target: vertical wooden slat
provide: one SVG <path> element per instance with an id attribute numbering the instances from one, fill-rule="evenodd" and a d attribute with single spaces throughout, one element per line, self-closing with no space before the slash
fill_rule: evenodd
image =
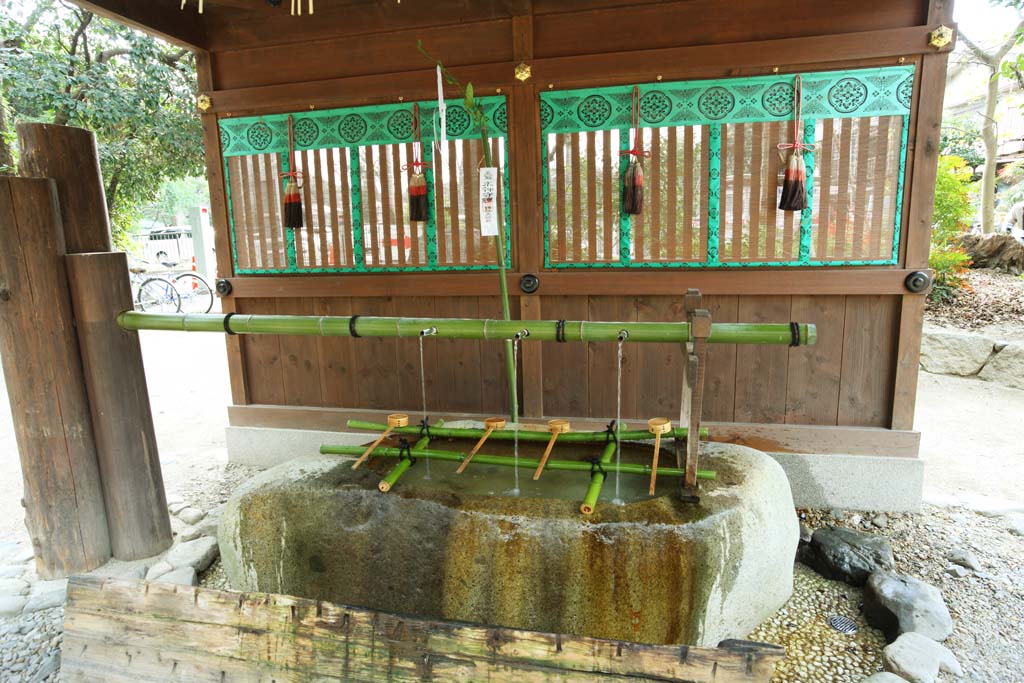
<path id="1" fill-rule="evenodd" d="M 865 223 L 869 220 L 868 207 L 869 198 L 867 190 L 869 186 L 869 158 L 872 148 L 871 117 L 861 117 L 858 122 L 856 177 L 852 194 L 855 208 L 851 249 L 848 255 L 855 259 L 862 258 L 864 250 L 864 233 Z"/>
<path id="2" fill-rule="evenodd" d="M 899 323 L 899 296 L 848 296 L 845 317 L 838 425 L 889 427 L 892 411 L 893 381 Z"/>
<path id="3" fill-rule="evenodd" d="M 766 164 L 763 163 L 763 124 L 759 122 L 751 123 L 751 148 L 749 214 L 749 246 L 748 255 L 751 260 L 757 260 L 762 256 L 759 244 L 760 236 L 760 207 L 762 203 L 762 179 Z"/>
<path id="4" fill-rule="evenodd" d="M 316 192 L 316 211 L 317 221 L 316 229 L 320 249 L 315 263 L 316 267 L 325 267 L 328 263 L 328 242 L 327 238 L 328 226 L 326 219 L 326 211 L 329 207 L 325 183 L 327 179 L 323 169 L 322 150 L 313 150 L 311 153 L 313 157 L 314 167 L 314 188 Z"/>
<path id="5" fill-rule="evenodd" d="M 439 264 L 444 265 L 448 264 L 449 228 L 447 224 L 448 215 L 446 210 L 445 191 L 446 186 L 444 178 L 445 169 L 441 167 L 442 158 L 439 154 L 434 160 L 435 166 L 430 170 L 434 175 L 435 211 L 436 237 Z"/>
<path id="6" fill-rule="evenodd" d="M 769 259 L 776 259 L 780 254 L 778 242 L 778 205 L 779 189 L 785 162 L 778 161 L 779 155 L 775 154 L 772 158 L 772 163 L 770 167 L 774 171 L 769 176 L 772 180 L 771 185 L 773 189 L 770 202 L 766 200 L 766 214 L 765 218 L 766 232 L 765 257 Z M 770 123 L 770 134 L 769 139 L 771 143 L 776 144 L 781 141 L 784 130 L 784 124 L 778 121 Z"/>
<path id="7" fill-rule="evenodd" d="M 732 249 L 732 260 L 740 260 L 744 258 L 743 249 L 743 207 L 745 159 L 745 134 L 746 124 L 739 123 L 728 127 L 723 135 L 723 140 L 731 129 L 733 140 L 733 163 L 728 179 L 728 183 L 732 190 L 732 213 L 731 217 Z"/>
<path id="8" fill-rule="evenodd" d="M 556 198 L 555 205 L 556 220 L 555 227 L 557 234 L 557 261 L 562 262 L 567 262 L 571 260 L 568 256 L 567 249 L 567 234 L 566 199 L 565 195 L 567 182 L 565 172 L 565 135 L 555 135 L 556 177 L 549 182 Z"/>
<path id="9" fill-rule="evenodd" d="M 343 256 L 344 252 L 339 234 L 339 224 L 340 218 L 338 210 L 338 202 L 336 182 L 336 161 L 335 156 L 337 152 L 344 151 L 329 147 L 326 151 L 327 181 L 330 215 L 329 226 L 331 238 L 330 255 L 330 260 L 323 264 L 339 267 L 348 262 Z M 322 229 L 326 230 L 326 225 Z"/>
<path id="10" fill-rule="evenodd" d="M 519 356 L 519 364 L 521 369 L 522 383 L 521 400 L 523 409 L 521 414 L 525 417 L 539 419 L 544 415 L 543 400 L 543 344 L 536 344 L 529 347 L 532 351 L 526 352 L 520 347 Z M 521 320 L 542 320 L 542 297 L 534 295 L 519 297 Z"/>
<path id="11" fill-rule="evenodd" d="M 481 245 L 480 229 L 475 218 L 477 200 L 476 161 L 478 154 L 482 157 L 483 150 L 477 141 L 463 140 L 462 145 L 463 154 L 462 205 L 465 221 L 462 230 L 465 235 L 466 241 L 465 263 L 474 264 L 478 262 Z"/>
<path id="12" fill-rule="evenodd" d="M 234 231 L 234 247 L 238 268 L 249 268 L 249 263 L 247 235 L 248 231 L 247 226 L 248 221 L 246 214 L 247 198 L 244 190 L 243 171 L 242 167 L 244 162 L 244 157 L 228 157 L 228 180 L 231 198 L 231 220 Z"/>
<path id="13" fill-rule="evenodd" d="M 703 247 L 697 257 L 707 258 L 709 234 L 709 188 L 708 179 L 710 164 L 710 151 L 709 147 L 710 133 L 710 126 L 701 126 L 701 142 L 700 169 L 697 175 L 700 191 L 700 211 L 701 241 Z"/>
<path id="14" fill-rule="evenodd" d="M 259 154 L 249 157 L 252 165 L 252 180 L 255 203 L 255 221 L 253 226 L 259 245 L 257 250 L 259 267 L 264 268 L 272 265 L 271 245 L 269 237 L 271 226 L 268 226 L 267 211 L 264 206 L 264 201 L 266 193 L 266 185 L 271 179 L 265 178 Z"/>
<path id="15" fill-rule="evenodd" d="M 388 266 L 394 265 L 395 259 L 392 249 L 392 242 L 395 238 L 395 232 L 393 228 L 390 181 L 393 173 L 388 157 L 388 146 L 382 145 L 376 148 L 379 158 L 378 170 L 380 182 L 380 194 L 381 216 L 383 231 L 383 236 L 380 241 L 384 256 L 384 263 Z"/>
<path id="16" fill-rule="evenodd" d="M 405 241 L 407 232 L 405 223 L 403 206 L 405 195 L 403 188 L 403 178 L 406 172 L 402 170 L 401 153 L 401 145 L 391 145 L 392 159 L 391 171 L 394 191 L 392 197 L 393 201 L 397 243 L 398 265 L 402 267 L 406 266 Z M 407 142 L 407 148 L 412 147 Z"/>
<path id="17" fill-rule="evenodd" d="M 649 183 L 645 183 L 650 189 L 650 210 L 651 220 L 649 224 L 649 240 L 648 247 L 650 254 L 649 258 L 653 261 L 661 261 L 665 228 L 662 222 L 661 187 L 663 168 L 661 153 L 661 143 L 660 128 L 650 128 L 651 141 L 650 178 Z"/>
<path id="18" fill-rule="evenodd" d="M 517 249 L 516 239 L 517 235 L 509 234 L 509 227 L 506 223 L 505 210 L 505 202 L 511 200 L 505 197 L 504 174 L 508 172 L 507 164 L 505 163 L 503 147 L 503 140 L 499 138 L 491 138 L 492 158 L 498 169 L 498 177 L 497 196 L 499 209 L 497 219 L 507 237 L 512 239 L 511 247 L 505 257 L 513 256 Z M 497 248 L 489 248 L 490 255 L 483 259 L 484 262 L 497 264 Z M 477 193 L 477 205 L 479 208 L 479 187 Z"/>
<path id="19" fill-rule="evenodd" d="M 728 260 L 726 251 L 727 239 L 730 227 L 727 221 L 727 189 L 729 185 L 728 180 L 731 176 L 729 172 L 729 146 L 732 141 L 732 136 L 728 134 L 727 126 L 722 126 L 720 138 L 720 156 L 719 215 L 719 234 L 718 238 L 720 259 L 723 261 Z"/>
<path id="20" fill-rule="evenodd" d="M 597 181 L 595 132 L 586 132 L 586 168 L 587 204 L 586 208 L 587 228 L 587 246 L 584 258 L 589 262 L 598 261 L 597 242 L 597 217 L 598 213 L 597 194 Z"/>
<path id="21" fill-rule="evenodd" d="M 823 130 L 822 147 L 816 167 L 820 169 L 818 182 L 814 184 L 816 188 L 815 197 L 819 205 L 818 212 L 818 231 L 815 257 L 819 259 L 827 258 L 828 252 L 828 242 L 829 234 L 835 229 L 830 214 L 830 205 L 833 193 L 833 182 L 832 177 L 833 169 L 834 119 L 829 118 L 823 121 Z"/>
<path id="22" fill-rule="evenodd" d="M 410 218 L 407 224 L 410 241 L 410 246 L 411 262 L 415 265 L 427 265 L 426 256 L 426 250 L 424 247 L 422 258 L 420 251 L 420 234 L 421 230 L 425 231 L 426 222 L 413 222 Z M 407 190 L 406 194 L 402 195 L 396 205 L 396 211 L 400 217 L 402 214 L 404 203 L 407 200 Z M 410 142 L 406 147 L 406 163 L 411 163 L 413 159 L 413 146 Z M 424 174 L 431 173 L 431 168 L 421 168 Z M 403 177 L 402 182 L 407 182 Z M 401 174 L 405 175 L 404 170 Z"/>
<path id="23" fill-rule="evenodd" d="M 794 320 L 813 323 L 817 326 L 818 342 L 813 346 L 803 346 L 790 349 L 787 381 L 786 410 L 786 423 L 795 424 L 835 425 L 837 420 L 845 320 L 845 296 L 793 296 L 790 316 Z"/>
<path id="24" fill-rule="evenodd" d="M 304 231 L 306 238 L 306 251 L 304 263 L 304 267 L 314 267 L 317 263 L 316 246 L 314 212 L 319 198 L 312 194 L 316 184 L 309 178 L 312 165 L 310 161 L 309 150 L 301 152 L 302 164 L 302 170 L 306 179 L 302 183 L 304 218 Z"/>
<path id="25" fill-rule="evenodd" d="M 580 143 L 579 134 L 572 134 L 571 139 L 572 152 L 571 157 L 571 178 L 570 182 L 572 190 L 572 262 L 582 262 L 582 196 L 580 160 Z"/>
<path id="26" fill-rule="evenodd" d="M 257 260 L 254 236 L 257 220 L 255 213 L 255 199 L 253 193 L 253 184 L 250 173 L 250 157 L 241 157 L 239 166 L 240 174 L 242 203 L 245 219 L 242 227 L 244 240 L 246 244 L 246 253 L 245 268 L 254 268 L 259 267 L 259 261 Z M 238 241 L 237 231 L 239 227 L 236 222 L 236 241 Z"/>
<path id="27" fill-rule="evenodd" d="M 683 190 L 682 250 L 682 256 L 685 261 L 693 258 L 693 238 L 694 234 L 693 219 L 695 173 L 694 172 L 694 126 L 685 126 L 684 131 L 683 154 L 683 174 L 682 178 Z M 702 140 L 702 156 L 706 156 L 706 140 Z"/>
<path id="28" fill-rule="evenodd" d="M 462 264 L 461 238 L 463 233 L 467 233 L 460 220 L 460 210 L 459 189 L 462 184 L 459 179 L 459 166 L 458 141 L 450 139 L 448 152 L 449 166 L 449 213 L 450 219 L 449 232 L 451 240 L 451 246 L 450 263 L 454 265 Z M 462 159 L 463 164 L 469 163 L 466 159 Z"/>
<path id="29" fill-rule="evenodd" d="M 612 141 L 612 134 L 611 130 L 604 130 L 602 134 L 603 151 L 602 160 L 603 181 L 601 187 L 602 191 L 603 217 L 603 261 L 610 262 L 615 260 L 615 254 L 614 247 L 617 241 L 615 237 L 618 230 L 618 224 L 614 210 L 614 201 L 618 188 L 613 183 L 613 168 L 617 161 L 617 150 Z"/>
<path id="30" fill-rule="evenodd" d="M 852 119 L 841 119 L 840 126 L 840 143 L 838 159 L 839 167 L 837 200 L 836 204 L 837 208 L 835 242 L 834 249 L 830 256 L 841 260 L 848 252 L 847 243 L 847 228 L 850 199 L 849 193 L 850 183 L 852 142 Z"/>
<path id="31" fill-rule="evenodd" d="M 279 168 L 274 161 L 275 155 L 263 155 L 264 184 L 267 194 L 267 205 L 269 220 L 268 228 L 271 259 L 267 265 L 276 268 L 287 268 L 287 260 L 280 235 L 282 227 L 282 218 L 278 209 L 280 199 L 279 188 Z"/>
<path id="32" fill-rule="evenodd" d="M 885 229 L 884 223 L 892 224 L 886 208 L 891 202 L 890 195 L 894 196 L 897 185 L 896 180 L 888 178 L 888 164 L 890 153 L 890 117 L 883 116 L 877 118 L 877 126 L 875 142 L 872 148 L 875 155 L 875 165 L 870 184 L 872 198 L 870 247 L 867 257 L 874 259 L 882 258 L 882 236 Z"/>
<path id="33" fill-rule="evenodd" d="M 797 240 L 794 239 L 798 232 L 800 223 L 800 212 L 792 211 L 783 211 L 783 232 L 782 255 L 784 259 L 789 260 L 795 258 L 794 249 L 794 244 Z"/>
<path id="34" fill-rule="evenodd" d="M 363 195 L 363 203 L 362 208 L 364 252 L 372 255 L 372 265 L 378 267 L 382 265 L 383 261 L 380 249 L 380 233 L 378 229 L 378 216 L 376 194 L 376 176 L 374 158 L 374 146 L 368 146 L 361 149 L 365 151 L 365 159 L 363 176 L 365 180 L 366 191 Z"/>
<path id="35" fill-rule="evenodd" d="M 678 188 L 681 178 L 678 165 L 678 150 L 677 127 L 672 126 L 667 129 L 667 162 L 666 183 L 667 187 L 666 210 L 667 233 L 664 246 L 665 250 L 664 256 L 665 260 L 674 261 L 679 260 L 677 241 L 678 219 L 679 215 L 678 206 Z"/>
<path id="36" fill-rule="evenodd" d="M 345 246 L 344 263 L 354 266 L 360 265 L 355 263 L 353 219 L 351 208 L 351 193 L 348 180 L 350 176 L 349 167 L 349 155 L 359 151 L 353 152 L 347 148 L 343 149 L 339 148 L 340 165 L 339 176 L 339 185 L 341 192 L 343 217 L 344 215 L 342 241 Z"/>
<path id="37" fill-rule="evenodd" d="M 737 422 L 780 423 L 785 422 L 789 346 L 739 345 L 736 352 L 736 380 L 734 417 Z M 738 319 L 744 322 L 759 323 L 791 320 L 791 298 L 787 296 L 740 296 L 738 306 Z"/>

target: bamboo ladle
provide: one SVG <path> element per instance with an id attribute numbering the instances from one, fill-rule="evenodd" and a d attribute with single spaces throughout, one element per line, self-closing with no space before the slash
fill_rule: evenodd
<path id="1" fill-rule="evenodd" d="M 406 427 L 409 423 L 409 418 L 407 414 L 390 414 L 387 418 L 388 427 L 364 452 L 356 461 L 352 466 L 352 469 L 357 469 L 396 427 Z"/>
<path id="2" fill-rule="evenodd" d="M 462 474 L 470 462 L 494 430 L 504 429 L 506 422 L 503 418 L 491 417 L 493 418 L 487 418 L 484 422 L 486 430 L 482 436 L 465 459 L 462 462 L 456 471 L 457 474 Z"/>
<path id="3" fill-rule="evenodd" d="M 546 447 L 539 464 L 533 475 L 533 480 L 538 480 L 544 469 L 549 458 L 551 452 L 559 434 L 569 432 L 571 427 L 569 421 L 562 419 L 554 419 L 547 422 L 548 428 L 552 435 Z"/>
<path id="4" fill-rule="evenodd" d="M 660 449 L 661 436 L 672 430 L 671 421 L 666 418 L 653 418 L 648 421 L 648 430 L 655 435 L 655 442 L 652 468 L 649 491 L 649 495 L 654 495 L 655 490 Z"/>

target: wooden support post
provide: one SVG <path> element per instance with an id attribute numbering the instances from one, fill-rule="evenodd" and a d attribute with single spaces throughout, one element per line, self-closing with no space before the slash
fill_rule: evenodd
<path id="1" fill-rule="evenodd" d="M 172 537 L 138 333 L 121 330 L 116 322 L 117 314 L 133 307 L 126 254 L 119 252 L 69 255 L 65 258 L 94 430 L 113 556 L 121 560 L 135 560 L 156 555 L 172 545 Z"/>
<path id="2" fill-rule="evenodd" d="M 693 340 L 683 345 L 685 362 L 680 410 L 680 425 L 686 425 L 689 430 L 685 446 L 685 457 L 681 448 L 676 449 L 678 466 L 686 469 L 686 475 L 683 481 L 683 498 L 695 502 L 697 501 L 697 468 L 700 444 L 700 425 L 702 414 L 703 390 L 707 352 L 707 339 L 710 335 L 711 327 L 711 317 L 709 311 L 700 308 L 702 304 L 702 296 L 699 290 L 688 289 L 684 300 L 684 304 Z"/>
<path id="3" fill-rule="evenodd" d="M 23 472 L 26 522 L 32 541 L 39 575 L 49 580 L 93 569 L 110 558 L 110 543 L 92 425 L 65 273 L 64 244 L 55 184 L 52 180 L 0 177 L 0 294 L 0 349 Z"/>
<path id="4" fill-rule="evenodd" d="M 66 253 L 107 252 L 112 251 L 109 219 L 95 135 L 89 130 L 67 126 L 38 123 L 18 123 L 17 128 L 20 149 L 19 174 L 26 177 L 51 178 L 56 182 L 63 228 Z"/>

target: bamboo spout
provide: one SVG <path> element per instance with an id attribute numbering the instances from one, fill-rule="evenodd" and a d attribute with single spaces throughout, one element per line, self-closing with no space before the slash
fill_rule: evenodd
<path id="1" fill-rule="evenodd" d="M 570 431 L 571 427 L 569 421 L 562 419 L 548 420 L 548 428 L 552 435 L 549 440 L 538 466 L 533 475 L 533 480 L 538 480 L 542 473 L 546 465 L 554 445 L 559 435 Z"/>
<path id="2" fill-rule="evenodd" d="M 486 441 L 493 431 L 504 428 L 506 424 L 505 419 L 493 417 L 485 420 L 484 422 L 486 429 L 482 436 L 456 471 L 457 474 L 461 474 Z"/>
<path id="3" fill-rule="evenodd" d="M 357 469 L 372 453 L 395 428 L 407 426 L 409 421 L 408 415 L 404 414 L 392 414 L 387 417 L 388 423 L 388 427 L 363 453 L 352 466 L 352 469 Z"/>
<path id="4" fill-rule="evenodd" d="M 666 418 L 653 418 L 648 421 L 648 430 L 655 435 L 655 441 L 652 468 L 649 490 L 649 495 L 654 495 L 655 490 L 660 450 L 661 435 L 671 432 L 672 429 L 670 420 Z"/>

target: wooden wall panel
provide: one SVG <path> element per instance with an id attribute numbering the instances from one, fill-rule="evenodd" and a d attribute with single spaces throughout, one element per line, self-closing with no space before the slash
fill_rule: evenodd
<path id="1" fill-rule="evenodd" d="M 786 405 L 786 385 L 788 368 L 789 348 L 782 346 L 743 345 L 736 347 L 736 374 L 734 420 L 740 422 L 777 423 L 784 422 Z M 737 315 L 739 322 L 789 322 L 791 318 L 791 297 L 746 297 L 739 297 Z"/>
<path id="2" fill-rule="evenodd" d="M 354 346 L 357 340 L 346 337 L 322 337 L 317 340 L 317 356 L 320 376 L 321 394 L 324 406 L 339 407 L 358 407 L 357 391 L 354 379 Z M 339 297 L 337 298 L 325 298 L 316 300 L 315 311 L 317 315 L 348 315 L 352 309 L 351 299 Z"/>
<path id="3" fill-rule="evenodd" d="M 352 340 L 354 376 L 359 405 L 368 408 L 392 409 L 399 390 L 398 374 L 396 367 L 397 340 L 393 338 L 360 338 Z M 394 316 L 394 303 L 391 297 L 372 298 L 368 297 L 351 298 L 352 309 L 349 314 L 373 316 Z"/>
<path id="4" fill-rule="evenodd" d="M 636 417 L 667 417 L 675 421 L 679 416 L 680 395 L 683 367 L 682 362 L 683 354 L 681 346 L 676 344 L 633 344 L 633 356 L 637 360 L 631 368 L 631 374 L 636 373 L 635 382 L 637 386 Z M 685 315 L 682 297 L 658 296 L 636 298 L 637 320 L 647 322 L 683 320 Z"/>
<path id="5" fill-rule="evenodd" d="M 586 345 L 575 343 L 544 343 L 542 351 L 544 406 L 545 415 L 579 416 L 589 414 L 589 373 L 581 370 L 587 367 L 588 357 Z M 589 312 L 587 297 L 545 297 L 542 306 L 544 319 L 584 320 Z"/>
<path id="6" fill-rule="evenodd" d="M 287 404 L 285 392 L 281 356 L 280 337 L 273 335 L 242 336 L 242 356 L 249 392 L 249 402 L 256 404 Z M 254 299 L 236 300 L 238 314 L 276 314 L 277 310 L 276 299 Z"/>
<path id="7" fill-rule="evenodd" d="M 846 306 L 838 424 L 885 427 L 890 425 L 899 313 L 900 297 L 869 296 L 865 297 L 848 297 Z"/>
<path id="8" fill-rule="evenodd" d="M 616 343 L 591 343 L 586 345 L 588 349 L 589 396 L 590 414 L 610 418 L 616 416 L 617 402 L 617 379 L 616 375 L 618 350 Z M 622 416 L 633 416 L 637 415 L 638 393 L 638 384 L 640 380 L 639 359 L 645 345 L 631 344 L 627 341 L 623 346 L 622 385 Z M 588 298 L 588 320 L 601 321 L 637 321 L 636 300 L 632 297 L 594 296 Z"/>
<path id="9" fill-rule="evenodd" d="M 480 341 L 481 399 L 479 412 L 500 416 L 510 412 L 505 360 L 505 344 L 500 341 Z M 478 302 L 478 316 L 486 319 L 498 319 L 502 318 L 500 297 L 479 297 Z M 514 319 L 519 317 L 519 303 L 517 299 L 510 301 L 511 317 Z M 523 405 L 523 390 L 520 384 L 518 391 L 520 410 Z M 523 351 L 520 347 L 519 356 L 519 367 L 523 366 Z M 521 374 L 517 372 L 517 383 Z"/>
<path id="10" fill-rule="evenodd" d="M 816 345 L 790 349 L 787 383 L 785 422 L 795 424 L 831 425 L 836 423 L 838 408 L 845 319 L 846 297 L 836 296 L 793 296 L 791 314 L 793 321 L 813 323 L 817 326 L 818 341 Z"/>
<path id="11" fill-rule="evenodd" d="M 707 354 L 708 372 L 705 378 L 704 405 L 701 417 L 705 420 L 731 422 L 734 417 L 736 386 L 736 361 L 737 347 L 710 344 Z M 711 314 L 713 322 L 737 322 L 739 296 L 704 296 L 702 301 Z"/>
<path id="12" fill-rule="evenodd" d="M 312 406 L 319 406 L 323 404 L 319 363 L 319 349 L 316 338 L 312 337 L 289 335 L 281 335 L 279 339 L 283 389 L 287 405 Z M 313 315 L 315 311 L 314 300 L 309 298 L 279 299 L 277 303 L 277 313 L 284 315 Z"/>

